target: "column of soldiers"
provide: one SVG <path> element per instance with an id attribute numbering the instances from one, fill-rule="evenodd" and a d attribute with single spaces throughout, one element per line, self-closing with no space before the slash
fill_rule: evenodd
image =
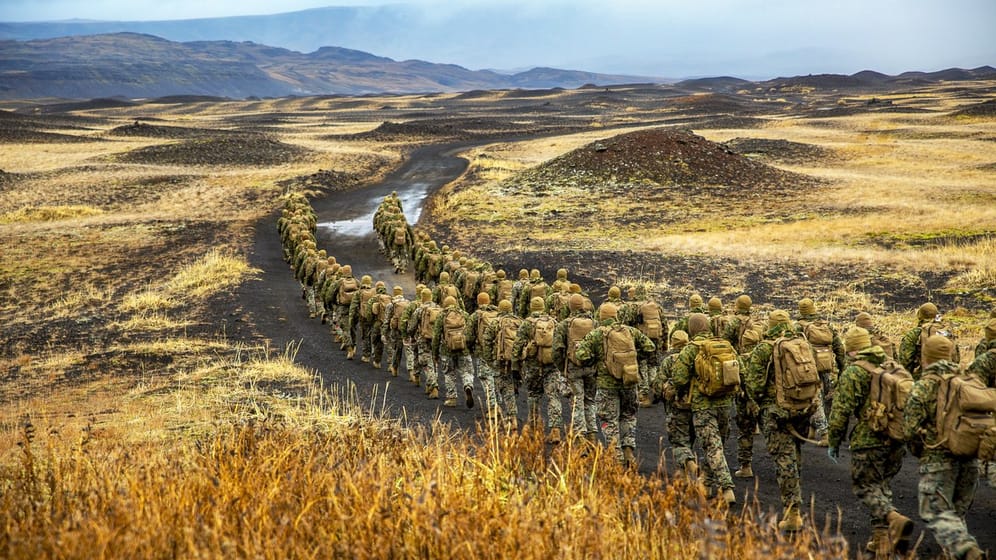
<path id="1" fill-rule="evenodd" d="M 316 248 L 314 213 L 304 196 L 291 194 L 277 223 L 286 258 L 300 284 L 311 317 L 321 317 L 350 360 L 361 345 L 361 360 L 396 377 L 404 365 L 412 383 L 425 386 L 426 398 L 439 399 L 438 373 L 444 373 L 445 406 L 454 406 L 461 388 L 466 406 L 475 406 L 475 376 L 490 420 L 517 428 L 519 386 L 526 388 L 528 422 L 554 445 L 568 437 L 594 444 L 599 431 L 621 465 L 636 466 L 637 408 L 663 402 L 667 412 L 666 431 L 675 465 L 688 477 L 702 477 L 708 491 L 729 504 L 737 503 L 732 477 L 753 478 L 753 436 L 760 430 L 773 461 L 783 509 L 777 527 L 788 534 L 802 530 L 801 450 L 804 442 L 826 447 L 829 459 L 838 462 L 840 445 L 849 444 L 853 490 L 868 510 L 871 536 L 864 549 L 869 557 L 886 558 L 910 552 L 914 523 L 892 505 L 891 484 L 908 449 L 920 459 L 920 515 L 946 554 L 958 559 L 985 557 L 963 522 L 980 474 L 980 456 L 955 455 L 939 438 L 938 388 L 964 376 L 989 389 L 996 409 L 996 311 L 986 325 L 971 365 L 962 370 L 952 331 L 932 302 L 917 309 L 917 324 L 896 344 L 876 328 L 872 315 L 860 312 L 843 336 L 817 310 L 812 298 L 800 299 L 795 320 L 786 311 L 774 310 L 765 317 L 756 313 L 750 295 L 739 295 L 728 315 L 720 299 L 691 295 L 686 313 L 670 329 L 662 307 L 641 285 L 631 288 L 625 301 L 620 288 L 613 285 L 598 310 L 579 284 L 569 281 L 567 269 L 558 270 L 553 284 L 547 284 L 539 270 L 520 270 L 514 282 L 505 271 L 436 243 L 407 224 L 395 193 L 386 198 L 373 218 L 384 251 L 399 274 L 410 267 L 420 283 L 411 302 L 398 285 L 388 294 L 387 286 L 366 276 L 356 281 L 350 268 Z M 883 410 L 880 378 L 908 375 L 906 409 Z M 737 427 L 737 470 L 731 474 L 724 451 L 733 409 Z M 561 409 L 562 383 L 571 399 L 570 423 L 565 422 Z M 980 438 L 979 450 L 996 447 L 996 426 Z M 703 451 L 701 465 L 694 447 L 697 442 Z"/>

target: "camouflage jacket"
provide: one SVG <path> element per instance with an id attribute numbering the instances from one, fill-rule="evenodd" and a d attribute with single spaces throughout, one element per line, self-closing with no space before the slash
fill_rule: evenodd
<path id="1" fill-rule="evenodd" d="M 740 342 L 741 332 L 747 322 L 753 318 L 749 313 L 738 312 L 731 316 L 724 331 L 719 336 L 729 341 L 737 351 L 743 354 L 743 350 L 740 346 Z M 759 319 L 754 318 L 757 322 Z"/>
<path id="2" fill-rule="evenodd" d="M 486 330 L 484 334 L 484 346 L 483 350 L 484 354 L 495 369 L 499 369 L 500 364 L 495 354 L 499 333 L 499 328 L 502 321 L 507 319 L 511 319 L 517 321 L 522 321 L 513 311 L 506 313 L 499 313 L 497 318 Z"/>
<path id="3" fill-rule="evenodd" d="M 585 311 L 579 311 L 560 321 L 559 321 L 555 329 L 552 351 L 555 365 L 562 371 L 567 371 L 567 368 L 573 368 L 578 366 L 572 363 L 567 364 L 569 352 L 568 343 L 570 325 L 573 320 L 581 318 L 592 319 L 594 325 L 597 326 L 597 321 L 593 318 L 592 313 Z"/>
<path id="4" fill-rule="evenodd" d="M 765 334 L 764 338 L 752 351 L 746 366 L 746 371 L 743 377 L 744 386 L 748 397 L 755 402 L 763 409 L 771 409 L 777 415 L 781 414 L 781 409 L 776 403 L 776 389 L 774 379 L 773 355 L 774 343 L 779 337 L 798 335 L 791 324 L 781 324 L 769 329 Z M 782 413 L 781 416 L 788 417 L 788 413 Z"/>
<path id="5" fill-rule="evenodd" d="M 828 421 L 828 436 L 830 448 L 839 447 L 846 437 L 850 417 L 855 417 L 857 421 L 850 436 L 849 449 L 857 450 L 888 446 L 892 441 L 886 432 L 876 432 L 870 428 L 867 421 L 870 391 L 871 391 L 871 373 L 859 365 L 851 363 L 840 374 Z M 874 346 L 856 353 L 854 361 L 863 360 L 877 366 L 885 362 L 888 357 L 880 347 Z"/>
<path id="6" fill-rule="evenodd" d="M 699 346 L 695 343 L 707 340 L 711 337 L 710 332 L 704 332 L 694 337 L 678 354 L 673 364 L 673 375 L 672 382 L 680 395 L 687 392 L 690 396 L 691 410 L 696 411 L 717 408 L 726 408 L 730 406 L 735 393 L 714 397 L 707 396 L 700 391 L 695 366 L 695 361 L 699 351 Z"/>
<path id="7" fill-rule="evenodd" d="M 533 341 L 534 331 L 536 322 L 541 319 L 551 319 L 555 321 L 557 320 L 546 313 L 536 312 L 532 312 L 521 324 L 518 329 L 512 352 L 513 356 L 522 358 L 522 361 L 535 361 L 535 355 L 531 356 L 528 355 Z"/>
<path id="8" fill-rule="evenodd" d="M 452 306 L 444 309 L 437 318 L 433 326 L 433 335 L 431 345 L 431 352 L 433 357 L 437 358 L 440 356 L 468 356 L 471 348 L 469 343 L 470 335 L 468 331 L 472 330 L 472 325 L 469 315 L 461 309 L 456 306 Z M 447 316 L 454 313 L 461 315 L 464 321 L 463 333 L 466 344 L 464 350 L 451 350 L 448 348 L 444 338 L 444 326 Z"/>
<path id="9" fill-rule="evenodd" d="M 977 358 L 989 350 L 996 349 L 996 339 L 990 339 L 982 338 L 975 348 L 974 353 L 974 357 Z"/>
<path id="10" fill-rule="evenodd" d="M 980 377 L 989 387 L 996 387 L 996 345 L 988 350 L 976 356 L 972 363 L 967 367 L 966 371 Z"/>
<path id="11" fill-rule="evenodd" d="M 658 370 L 658 379 L 654 386 L 654 390 L 664 401 L 664 395 L 665 387 L 669 384 L 673 386 L 674 371 L 674 367 L 680 351 L 671 350 L 663 359 Z M 684 410 L 689 410 L 691 406 L 690 399 L 690 395 L 687 391 L 677 391 L 674 397 L 671 401 L 666 401 L 669 406 Z"/>
<path id="12" fill-rule="evenodd" d="M 904 409 L 903 431 L 911 452 L 920 459 L 920 463 L 947 463 L 955 457 L 942 446 L 932 449 L 928 447 L 937 441 L 938 432 L 936 422 L 937 392 L 941 375 L 956 374 L 959 369 L 957 365 L 947 360 L 941 360 L 928 366 L 913 386 Z"/>
<path id="13" fill-rule="evenodd" d="M 906 333 L 902 338 L 897 354 L 897 361 L 911 373 L 915 379 L 919 379 L 920 373 L 920 338 L 922 330 L 922 325 L 918 325 Z"/>
<path id="14" fill-rule="evenodd" d="M 609 372 L 605 358 L 605 334 L 617 321 L 611 318 L 603 321 L 578 344 L 575 351 L 575 357 L 585 366 L 595 365 L 597 387 L 610 390 L 616 390 L 624 388 L 622 380 L 617 379 Z M 655 345 L 650 339 L 636 328 L 627 326 L 634 338 L 638 359 L 645 360 L 655 351 Z"/>
<path id="15" fill-rule="evenodd" d="M 470 328 L 468 335 L 468 346 L 473 349 L 475 355 L 482 358 L 486 358 L 491 355 L 486 352 L 485 338 L 487 329 L 482 330 L 478 324 L 485 319 L 484 313 L 489 312 L 497 312 L 498 308 L 494 305 L 488 304 L 484 306 L 480 306 L 469 316 Z"/>

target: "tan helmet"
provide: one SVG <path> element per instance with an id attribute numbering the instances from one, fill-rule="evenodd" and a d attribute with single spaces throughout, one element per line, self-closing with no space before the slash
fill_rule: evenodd
<path id="1" fill-rule="evenodd" d="M 575 293 L 570 296 L 568 300 L 568 304 L 570 311 L 577 311 L 581 310 L 584 306 L 584 297 L 579 294 Z"/>
<path id="2" fill-rule="evenodd" d="M 362 276 L 360 284 L 365 287 L 370 287 L 372 284 L 372 277 L 369 275 L 366 275 Z"/>
<path id="3" fill-rule="evenodd" d="M 401 286 L 395 285 L 393 288 L 393 295 L 396 296 L 400 296 L 404 294 L 403 288 Z"/>
<path id="4" fill-rule="evenodd" d="M 501 279 L 505 279 L 506 277 L 506 273 L 504 269 L 499 269 L 496 273 L 497 278 Z"/>
<path id="5" fill-rule="evenodd" d="M 556 275 L 557 279 L 562 280 L 566 280 L 568 275 L 568 271 L 564 268 L 560 268 L 559 270 L 558 268 Z"/>
<path id="6" fill-rule="evenodd" d="M 630 286 L 627 290 L 627 295 L 630 300 L 633 300 L 637 298 L 637 290 L 636 286 Z"/>
<path id="7" fill-rule="evenodd" d="M 568 288 L 569 293 L 574 294 L 580 294 L 582 290 L 580 285 L 576 283 L 571 283 Z"/>
<path id="8" fill-rule="evenodd" d="M 694 337 L 701 333 L 709 331 L 710 327 L 709 323 L 709 319 L 704 313 L 693 313 L 689 315 L 688 322 L 688 334 L 690 337 Z"/>
<path id="9" fill-rule="evenodd" d="M 377 281 L 374 286 L 375 290 L 385 290 L 386 292 L 386 286 L 385 282 L 381 281 Z"/>
<path id="10" fill-rule="evenodd" d="M 617 307 L 613 303 L 606 302 L 601 305 L 598 310 L 599 320 L 602 321 L 606 320 L 610 318 L 616 318 L 618 311 Z"/>
<path id="11" fill-rule="evenodd" d="M 447 308 L 456 306 L 456 299 L 452 296 L 446 296 L 442 302 L 442 306 Z"/>
<path id="12" fill-rule="evenodd" d="M 611 286 L 608 291 L 608 299 L 621 299 L 621 289 L 617 286 Z"/>
<path id="13" fill-rule="evenodd" d="M 511 313 L 512 309 L 512 304 L 508 299 L 504 299 L 499 302 L 498 308 L 499 312 L 504 313 Z"/>
<path id="14" fill-rule="evenodd" d="M 985 324 L 984 329 L 984 335 L 986 339 L 991 340 L 996 339 L 996 318 L 992 318 Z"/>
<path id="15" fill-rule="evenodd" d="M 333 256 L 329 256 L 327 259 L 328 266 L 329 265 L 336 264 L 337 262 L 336 258 Z"/>
<path id="16" fill-rule="evenodd" d="M 744 294 L 737 297 L 735 303 L 735 307 L 736 311 L 741 312 L 749 312 L 752 306 L 752 298 L 748 295 Z"/>
<path id="17" fill-rule="evenodd" d="M 865 312 L 860 312 L 855 319 L 855 325 L 864 329 L 868 330 L 873 327 L 873 318 L 869 313 Z"/>
<path id="18" fill-rule="evenodd" d="M 713 313 L 718 313 L 723 311 L 723 305 L 721 300 L 717 297 L 712 297 L 708 302 L 707 306 L 709 311 Z"/>
<path id="19" fill-rule="evenodd" d="M 541 274 L 539 270 L 537 269 L 532 269 L 529 274 L 530 281 L 531 280 L 536 281 L 541 279 Z"/>
<path id="20" fill-rule="evenodd" d="M 670 338 L 670 345 L 672 349 L 678 350 L 684 347 L 689 342 L 689 338 L 688 333 L 682 330 L 676 330 L 671 333 Z"/>
<path id="21" fill-rule="evenodd" d="M 846 352 L 855 352 L 869 348 L 871 345 L 871 340 L 869 332 L 865 329 L 858 326 L 854 326 L 845 333 L 844 342 Z"/>
<path id="22" fill-rule="evenodd" d="M 769 313 L 768 322 L 769 329 L 781 325 L 788 325 L 791 321 L 789 314 L 783 310 L 776 310 Z"/>
<path id="23" fill-rule="evenodd" d="M 816 309 L 815 304 L 813 300 L 809 298 L 802 298 L 798 303 L 798 311 L 801 316 L 810 316 L 816 314 Z"/>
<path id="24" fill-rule="evenodd" d="M 525 280 L 529 279 L 529 270 L 525 269 L 520 269 L 519 274 L 519 279 L 521 280 Z"/>
<path id="25" fill-rule="evenodd" d="M 533 297 L 530 302 L 529 308 L 530 312 L 541 312 L 545 311 L 545 304 L 542 297 Z"/>
<path id="26" fill-rule="evenodd" d="M 352 274 L 352 270 L 351 265 L 347 264 L 342 266 L 341 265 L 340 271 L 343 276 L 351 276 Z"/>
<path id="27" fill-rule="evenodd" d="M 703 300 L 702 296 L 696 293 L 691 295 L 688 302 L 689 308 L 697 308 L 703 306 Z"/>
<path id="28" fill-rule="evenodd" d="M 931 320 L 935 318 L 938 314 L 938 309 L 935 304 L 929 302 L 920 306 L 917 312 L 917 317 L 920 322 Z"/>
<path id="29" fill-rule="evenodd" d="M 420 293 L 420 301 L 424 303 L 428 303 L 432 301 L 432 292 L 428 288 L 424 288 Z"/>
<path id="30" fill-rule="evenodd" d="M 333 275 L 339 273 L 342 267 L 337 263 L 333 263 L 329 269 Z"/>
<path id="31" fill-rule="evenodd" d="M 489 294 L 485 292 L 480 292 L 477 296 L 477 306 L 484 306 L 489 305 L 491 300 Z"/>
<path id="32" fill-rule="evenodd" d="M 946 337 L 941 335 L 932 335 L 924 342 L 923 355 L 923 362 L 922 366 L 927 366 L 941 360 L 950 360 L 953 352 L 954 346 L 952 341 Z"/>

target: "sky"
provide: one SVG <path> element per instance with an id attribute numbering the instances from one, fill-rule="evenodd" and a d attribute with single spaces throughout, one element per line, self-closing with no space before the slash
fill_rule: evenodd
<path id="1" fill-rule="evenodd" d="M 648 76 L 734 75 L 749 78 L 829 72 L 848 74 L 869 69 L 894 75 L 909 70 L 933 71 L 951 67 L 972 68 L 996 63 L 996 0 L 419 0 L 278 0 L 0 0 L 0 22 L 80 19 L 130 21 L 182 19 L 279 13 L 327 6 L 373 6 L 388 3 L 416 5 L 419 20 L 411 23 L 437 29 L 450 23 L 454 33 L 429 41 L 413 32 L 411 37 L 336 45 L 402 60 L 414 58 L 474 68 L 519 69 L 541 66 Z M 297 49 L 298 45 L 273 45 Z"/>

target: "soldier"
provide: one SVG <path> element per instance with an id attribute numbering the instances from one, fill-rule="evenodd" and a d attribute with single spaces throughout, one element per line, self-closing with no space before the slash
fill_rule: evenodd
<path id="1" fill-rule="evenodd" d="M 468 330 L 470 326 L 469 316 L 459 307 L 457 298 L 451 295 L 445 297 L 442 304 L 443 310 L 434 322 L 431 346 L 432 356 L 443 372 L 446 395 L 444 406 L 451 407 L 456 406 L 457 388 L 457 380 L 462 384 L 467 408 L 474 408 L 473 387 L 473 376 L 470 358 L 470 350 Z"/>
<path id="2" fill-rule="evenodd" d="M 760 319 L 753 317 L 751 313 L 752 303 L 751 297 L 743 293 L 735 301 L 735 313 L 730 319 L 722 336 L 732 344 L 737 351 L 745 368 L 749 359 L 750 353 L 763 336 L 764 329 Z M 753 478 L 752 464 L 754 436 L 758 426 L 758 405 L 748 397 L 745 387 L 743 385 L 736 395 L 737 456 L 739 467 L 732 475 L 738 478 Z"/>
<path id="3" fill-rule="evenodd" d="M 476 366 L 477 375 L 483 389 L 490 418 L 496 419 L 498 415 L 504 412 L 498 399 L 495 388 L 496 373 L 486 350 L 485 334 L 493 322 L 497 321 L 499 310 L 497 306 L 491 304 L 490 296 L 485 292 L 480 292 L 476 299 L 476 309 L 470 316 L 469 342 L 472 358 Z"/>
<path id="4" fill-rule="evenodd" d="M 559 268 L 556 273 L 556 279 L 552 282 L 550 287 L 552 292 L 568 291 L 570 283 L 568 280 L 568 271 L 564 268 Z"/>
<path id="5" fill-rule="evenodd" d="M 406 368 L 409 373 L 409 381 L 417 386 L 420 385 L 421 377 L 417 372 L 416 361 L 417 363 L 417 335 L 412 333 L 411 326 L 414 321 L 413 318 L 414 313 L 421 303 L 421 295 L 422 291 L 427 289 L 425 285 L 420 283 L 416 286 L 415 293 L 415 299 L 404 309 L 399 324 L 399 328 L 402 334 L 402 343 Z"/>
<path id="6" fill-rule="evenodd" d="M 996 318 L 990 318 L 983 328 L 983 337 L 976 346 L 974 352 L 974 359 L 979 357 L 989 350 L 996 349 Z"/>
<path id="7" fill-rule="evenodd" d="M 365 275 L 361 278 L 359 290 L 350 305 L 348 317 L 350 333 L 358 330 L 358 338 L 363 344 L 361 354 L 361 361 L 369 364 L 371 352 L 370 337 L 373 324 L 373 317 L 367 304 L 376 292 L 370 275 Z M 354 337 L 353 342 L 353 354 L 355 354 L 356 340 Z"/>
<path id="8" fill-rule="evenodd" d="M 721 299 L 717 297 L 712 297 L 707 303 L 707 313 L 709 317 L 710 325 L 712 336 L 719 337 L 723 337 L 731 318 L 726 313 Z"/>
<path id="9" fill-rule="evenodd" d="M 495 281 L 489 294 L 491 301 L 500 303 L 503 300 L 508 300 L 511 304 L 513 291 L 514 282 L 506 277 L 506 272 L 502 269 L 500 269 L 495 272 L 496 277 Z"/>
<path id="10" fill-rule="evenodd" d="M 339 349 L 347 351 L 347 359 L 351 360 L 355 354 L 355 345 L 353 341 L 354 332 L 349 319 L 349 310 L 359 288 L 359 283 L 352 274 L 351 265 L 343 265 L 340 269 L 340 277 L 336 282 L 331 290 L 334 295 L 335 307 L 334 319 L 336 323 L 336 329 L 341 344 Z"/>
<path id="11" fill-rule="evenodd" d="M 529 316 L 520 324 L 512 351 L 514 357 L 520 360 L 521 375 L 527 389 L 527 397 L 529 420 L 535 426 L 541 426 L 542 415 L 540 411 L 541 402 L 545 398 L 547 402 L 547 413 L 548 443 L 556 444 L 560 443 L 563 430 L 562 405 L 560 394 L 560 381 L 554 363 L 552 350 L 556 320 L 546 312 L 543 298 L 538 296 L 533 298 L 529 304 Z M 523 293 L 529 293 L 527 288 Z"/>
<path id="12" fill-rule="evenodd" d="M 458 289 L 450 280 L 450 272 L 444 271 L 439 274 L 438 283 L 433 289 L 433 301 L 441 305 L 446 296 L 453 296 L 461 310 L 463 310 L 463 302 Z"/>
<path id="13" fill-rule="evenodd" d="M 640 407 L 651 407 L 654 401 L 651 389 L 651 381 L 657 377 L 661 359 L 667 347 L 668 329 L 662 306 L 647 295 L 646 286 L 638 285 L 630 290 L 630 302 L 625 304 L 619 311 L 620 320 L 626 324 L 635 327 L 649 337 L 655 346 L 655 350 L 648 359 L 640 362 L 640 381 L 638 387 L 638 402 Z"/>
<path id="14" fill-rule="evenodd" d="M 964 518 L 973 501 L 979 476 L 979 463 L 977 459 L 954 456 L 938 439 L 937 417 L 938 389 L 943 377 L 958 374 L 959 366 L 951 361 L 954 351 L 954 343 L 943 335 L 931 335 L 924 343 L 918 364 L 923 368 L 920 377 L 914 384 L 904 409 L 903 429 L 910 450 L 919 460 L 920 480 L 918 486 L 920 516 L 933 533 L 936 540 L 946 555 L 953 558 L 968 560 L 977 560 L 985 557 L 976 540 L 968 531 Z M 986 382 L 989 387 L 996 386 L 991 376 Z"/>
<path id="15" fill-rule="evenodd" d="M 514 357 L 512 351 L 521 319 L 513 313 L 512 301 L 504 299 L 499 302 L 498 309 L 499 313 L 496 319 L 485 331 L 484 351 L 491 361 L 491 366 L 496 371 L 495 383 L 497 395 L 508 423 L 513 427 L 517 426 L 518 418 L 518 410 L 516 398 L 517 390 L 514 370 L 518 368 L 518 361 Z"/>
<path id="16" fill-rule="evenodd" d="M 415 340 L 415 360 L 414 377 L 417 385 L 420 379 L 425 381 L 425 391 L 429 399 L 438 399 L 438 375 L 431 348 L 435 318 L 441 310 L 438 304 L 432 301 L 432 291 L 424 287 L 420 294 L 419 305 L 415 306 L 406 326 L 408 335 Z"/>
<path id="17" fill-rule="evenodd" d="M 838 459 L 840 446 L 848 434 L 849 419 L 853 416 L 857 421 L 849 437 L 849 448 L 851 452 L 851 478 L 855 495 L 870 512 L 871 537 L 865 548 L 876 558 L 891 558 L 895 554 L 905 555 L 909 549 L 910 539 L 914 526 L 911 520 L 897 511 L 892 502 L 891 482 L 900 470 L 905 454 L 904 442 L 891 438 L 888 432 L 874 429 L 869 421 L 872 404 L 872 371 L 891 360 L 880 346 L 873 345 L 868 330 L 855 326 L 845 333 L 845 348 L 848 353 L 853 353 L 856 359 L 841 372 L 829 419 L 829 445 L 828 454 L 835 463 Z"/>
<path id="18" fill-rule="evenodd" d="M 917 326 L 907 332 L 902 338 L 897 355 L 897 361 L 913 375 L 914 379 L 920 379 L 922 344 L 926 338 L 935 333 L 951 337 L 951 333 L 948 327 L 942 322 L 937 308 L 935 304 L 929 302 L 920 306 L 917 311 Z M 957 345 L 954 345 L 954 352 L 952 359 L 956 364 L 960 363 L 960 355 Z"/>
<path id="19" fill-rule="evenodd" d="M 837 377 L 844 366 L 845 354 L 842 340 L 834 327 L 818 316 L 814 301 L 809 298 L 803 298 L 798 303 L 799 317 L 795 324 L 797 331 L 804 335 L 812 346 L 818 370 L 823 384 L 822 395 L 812 419 L 812 427 L 818 440 L 818 446 L 828 447 L 826 410 L 830 409 Z"/>
<path id="20" fill-rule="evenodd" d="M 688 476 L 695 476 L 699 472 L 693 448 L 695 437 L 689 390 L 678 392 L 674 385 L 674 365 L 680 352 L 689 342 L 688 334 L 681 330 L 672 330 L 670 337 L 670 350 L 662 361 L 660 369 L 661 389 L 660 393 L 668 410 L 668 416 L 666 425 L 669 443 L 672 449 L 674 464 L 683 469 Z"/>
<path id="21" fill-rule="evenodd" d="M 518 303 L 521 297 L 522 292 L 529 283 L 529 269 L 520 269 L 517 280 L 513 283 L 511 298 L 510 300 L 513 305 L 513 309 L 519 317 L 524 317 L 526 313 L 520 313 L 518 307 Z"/>
<path id="22" fill-rule="evenodd" d="M 705 314 L 693 313 L 688 317 L 689 334 L 692 341 L 683 348 L 674 362 L 672 380 L 677 392 L 690 393 L 690 399 L 694 429 L 702 444 L 705 457 L 704 467 L 706 487 L 717 490 L 728 504 L 736 504 L 735 488 L 724 453 L 722 434 L 728 432 L 729 417 L 728 412 L 736 390 L 711 396 L 702 391 L 703 384 L 697 380 L 696 357 L 702 351 L 700 344 L 711 338 L 710 320 Z"/>
<path id="23" fill-rule="evenodd" d="M 769 327 L 763 339 L 752 351 L 745 376 L 745 383 L 749 397 L 760 406 L 761 429 L 766 441 L 768 451 L 776 463 L 776 477 L 784 510 L 782 519 L 778 524 L 779 531 L 796 532 L 803 528 L 803 520 L 800 513 L 802 500 L 801 481 L 801 441 L 798 434 L 808 428 L 815 404 L 808 410 L 796 413 L 789 413 L 777 403 L 775 371 L 774 363 L 776 342 L 783 338 L 792 338 L 801 336 L 792 325 L 788 313 L 782 310 L 775 310 L 769 316 Z"/>
<path id="24" fill-rule="evenodd" d="M 868 331 L 871 339 L 872 346 L 879 346 L 888 357 L 892 359 L 896 359 L 896 344 L 874 324 L 872 316 L 866 312 L 860 312 L 855 319 L 855 325 Z"/>
<path id="25" fill-rule="evenodd" d="M 385 312 L 386 319 L 382 322 L 381 335 L 385 345 L 388 370 L 392 376 L 397 377 L 400 369 L 402 356 L 404 352 L 404 335 L 402 318 L 410 305 L 409 301 L 404 296 L 403 287 L 394 285 L 392 292 L 392 297 Z"/>
<path id="26" fill-rule="evenodd" d="M 688 316 L 693 313 L 707 313 L 707 310 L 704 306 L 703 298 L 699 294 L 695 293 L 689 297 L 688 304 L 689 309 L 688 313 L 677 321 L 674 326 L 674 330 L 682 330 L 688 333 Z"/>
<path id="27" fill-rule="evenodd" d="M 374 369 L 380 369 L 384 351 L 384 339 L 381 334 L 388 317 L 387 313 L 393 297 L 387 293 L 386 285 L 382 281 L 378 281 L 374 287 L 375 294 L 368 301 L 365 305 L 369 308 L 366 313 L 372 317 L 367 345 L 370 349 L 370 363 Z"/>
<path id="28" fill-rule="evenodd" d="M 563 371 L 570 389 L 572 402 L 572 414 L 571 429 L 573 437 L 583 437 L 594 443 L 597 433 L 595 398 L 596 394 L 596 377 L 594 368 L 581 365 L 575 354 L 576 344 L 595 328 L 595 321 L 590 312 L 584 309 L 584 298 L 579 294 L 571 294 L 568 304 L 569 316 L 558 323 L 555 331 L 553 347 L 554 360 L 558 368 Z"/>
<path id="29" fill-rule="evenodd" d="M 524 317 L 530 313 L 531 300 L 539 296 L 545 307 L 545 303 L 550 294 L 550 287 L 544 280 L 538 268 L 530 271 L 529 281 L 520 292 L 518 305 L 520 315 Z"/>
<path id="30" fill-rule="evenodd" d="M 605 439 L 614 449 L 617 459 L 623 466 L 636 468 L 637 464 L 634 452 L 636 443 L 636 428 L 638 367 L 636 363 L 639 357 L 645 358 L 655 350 L 653 342 L 637 329 L 617 323 L 617 307 L 610 303 L 605 303 L 598 308 L 599 326 L 578 343 L 575 350 L 575 356 L 582 365 L 594 366 L 596 370 L 596 400 L 597 416 Z M 628 338 L 626 354 L 636 354 L 631 360 L 613 351 L 606 351 L 612 341 Z"/>
<path id="31" fill-rule="evenodd" d="M 617 315 L 619 309 L 623 308 L 625 304 L 622 298 L 622 294 L 621 289 L 617 286 L 611 286 L 607 292 L 607 297 L 603 303 L 609 303 L 615 306 L 617 310 Z"/>

